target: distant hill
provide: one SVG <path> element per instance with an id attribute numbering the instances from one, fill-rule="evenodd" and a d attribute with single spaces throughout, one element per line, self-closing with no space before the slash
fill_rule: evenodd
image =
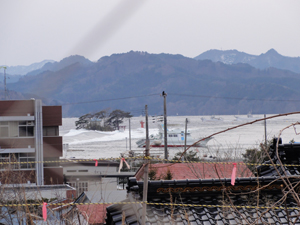
<path id="1" fill-rule="evenodd" d="M 194 58 L 200 60 L 204 60 L 208 59 L 214 62 L 222 62 L 226 64 L 246 63 L 256 68 L 263 69 L 272 67 L 280 69 L 288 70 L 292 71 L 296 73 L 300 73 L 300 57 L 288 57 L 280 55 L 276 50 L 272 49 L 263 54 L 256 56 L 257 55 L 252 55 L 242 52 L 235 50 L 210 50 L 203 53 Z"/>
<path id="2" fill-rule="evenodd" d="M 45 64 L 54 62 L 56 61 L 50 60 L 43 60 L 43 61 L 36 63 L 34 63 L 28 66 L 21 65 L 19 66 L 7 66 L 6 73 L 6 82 L 8 83 L 12 83 L 16 82 L 23 76 L 31 72 L 32 71 L 38 70 L 44 66 Z M 4 76 L 3 69 L 1 69 L 0 73 L 0 77 L 2 77 Z M 3 86 L 4 79 L 1 79 L 0 82 Z"/>
<path id="3" fill-rule="evenodd" d="M 9 84 L 8 88 L 30 96 L 39 96 L 49 102 L 63 105 L 63 116 L 78 116 L 91 112 L 96 112 L 106 108 L 119 109 L 131 112 L 135 115 L 141 115 L 146 104 L 148 105 L 149 113 L 158 115 L 163 113 L 163 99 L 160 95 L 163 91 L 167 91 L 167 111 L 169 115 L 238 114 L 246 114 L 250 111 L 254 113 L 280 113 L 300 110 L 300 104 L 291 100 L 300 99 L 299 91 L 300 75 L 290 71 L 271 68 L 261 70 L 247 64 L 240 63 L 231 65 L 209 60 L 197 60 L 180 55 L 162 54 L 151 54 L 144 52 L 132 52 L 103 57 L 96 62 L 91 62 L 80 56 L 74 57 L 83 60 L 73 63 L 74 56 L 63 59 L 61 62 L 45 65 L 48 69 L 34 75 L 22 77 L 17 83 Z"/>
<path id="4" fill-rule="evenodd" d="M 13 83 L 18 81 L 22 76 L 29 75 L 36 75 L 41 73 L 45 71 L 57 71 L 63 68 L 75 63 L 79 63 L 86 66 L 92 64 L 92 62 L 84 57 L 82 56 L 74 55 L 64 59 L 59 62 L 53 61 L 55 60 L 45 60 L 41 62 L 30 64 L 32 65 L 26 66 L 13 66 L 7 67 L 6 72 L 7 78 L 6 82 L 9 83 Z M 0 73 L 0 77 L 4 76 L 3 75 L 3 71 L 1 69 Z M 2 82 L 3 84 L 3 80 L 0 80 L 0 84 Z"/>
<path id="5" fill-rule="evenodd" d="M 26 66 L 22 65 L 16 66 L 7 66 L 6 73 L 6 74 L 13 75 L 25 75 L 30 72 L 34 70 L 37 70 L 41 68 L 47 63 L 56 62 L 52 60 L 43 60 L 43 61 L 31 64 L 32 65 Z"/>
<path id="6" fill-rule="evenodd" d="M 23 75 L 11 75 L 6 73 L 6 83 L 13 83 L 18 81 Z M 2 72 L 1 71 L 0 76 L 0 87 L 2 87 L 1 85 L 3 85 L 4 79 L 4 73 Z"/>
<path id="7" fill-rule="evenodd" d="M 76 55 L 72 55 L 72 56 L 65 58 L 59 62 L 52 61 L 45 64 L 40 68 L 35 70 L 30 71 L 27 75 L 35 75 L 41 73 L 45 71 L 54 71 L 52 72 L 58 71 L 62 69 L 75 63 L 79 63 L 84 66 L 88 66 L 94 63 L 82 56 Z"/>
<path id="8" fill-rule="evenodd" d="M 25 94 L 15 91 L 11 90 L 7 90 L 6 96 L 8 97 L 5 99 L 5 94 L 3 89 L 0 89 L 0 100 L 11 100 L 9 99 L 20 100 L 27 100 L 31 98 L 40 99 L 42 100 L 45 105 L 49 105 L 58 104 L 58 102 L 50 99 L 44 98 L 40 98 L 42 97 L 32 94 Z"/>

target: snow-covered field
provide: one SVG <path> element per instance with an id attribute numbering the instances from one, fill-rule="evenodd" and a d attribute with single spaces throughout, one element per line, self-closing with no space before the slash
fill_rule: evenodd
<path id="1" fill-rule="evenodd" d="M 101 158 L 118 157 L 123 153 L 129 150 L 129 126 L 128 119 L 121 125 L 126 126 L 125 131 L 121 132 L 120 131 L 106 132 L 83 130 L 85 129 L 76 130 L 75 125 L 76 118 L 63 118 L 63 124 L 60 128 L 60 135 L 63 136 L 63 143 L 68 145 L 68 150 L 64 149 L 64 158 Z M 207 155 L 207 157 L 222 154 L 224 157 L 229 151 L 231 155 L 238 157 L 243 153 L 246 148 L 256 147 L 260 142 L 264 141 L 264 125 L 262 121 L 257 123 L 238 128 L 215 136 L 212 140 L 208 142 L 207 148 L 193 148 L 201 157 Z M 168 117 L 168 124 L 180 124 L 184 128 L 185 117 L 189 119 L 188 129 L 195 140 L 229 128 L 241 124 L 251 121 L 244 115 L 240 115 L 238 121 L 233 115 L 226 115 L 220 117 L 224 120 L 211 120 L 209 116 L 182 116 Z M 280 131 L 287 126 L 300 120 L 300 115 L 293 115 L 284 117 L 276 118 L 267 121 L 267 133 L 268 139 L 278 135 Z M 140 121 L 145 121 L 145 117 L 133 117 L 131 120 L 131 149 L 138 153 L 142 153 L 143 149 L 137 147 L 135 142 L 141 138 L 145 138 L 145 129 L 141 128 Z M 300 137 L 295 132 L 293 127 L 284 131 L 282 135 L 283 143 L 287 143 L 291 140 L 300 141 Z M 156 123 L 152 123 L 152 118 L 149 116 L 149 135 L 158 133 L 158 128 Z M 164 149 L 160 149 L 155 148 L 150 150 L 157 156 L 162 155 Z M 182 148 L 169 148 L 170 158 L 177 152 L 182 150 Z M 252 121 L 263 117 L 263 115 L 253 115 Z M 204 118 L 203 122 L 200 117 Z"/>

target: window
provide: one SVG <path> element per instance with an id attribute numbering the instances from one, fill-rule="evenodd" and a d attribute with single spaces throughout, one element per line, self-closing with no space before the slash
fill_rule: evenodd
<path id="1" fill-rule="evenodd" d="M 87 181 L 85 182 L 78 182 L 78 194 L 79 194 L 85 191 L 88 191 L 88 182 Z"/>
<path id="2" fill-rule="evenodd" d="M 43 127 L 43 136 L 58 136 L 59 134 L 59 132 L 58 127 Z"/>
<path id="3" fill-rule="evenodd" d="M 76 188 L 76 182 L 68 182 L 68 184 L 72 187 Z"/>
<path id="4" fill-rule="evenodd" d="M 33 137 L 34 135 L 34 122 L 32 121 L 0 121 L 0 138 L 15 137 Z"/>
<path id="5" fill-rule="evenodd" d="M 67 170 L 67 172 L 76 172 L 78 170 Z"/>
<path id="6" fill-rule="evenodd" d="M 20 167 L 24 169 L 30 169 L 35 168 L 35 154 L 33 153 L 19 153 L 19 161 L 21 162 Z"/>
<path id="7" fill-rule="evenodd" d="M 0 162 L 5 163 L 9 163 L 7 164 L 0 164 L 0 169 L 18 169 L 20 168 L 20 164 L 18 163 L 19 161 L 19 153 L 3 153 L 5 154 L 0 154 Z M 13 162 L 15 163 L 10 163 Z"/>
<path id="8" fill-rule="evenodd" d="M 32 121 L 20 121 L 19 124 L 19 137 L 30 137 L 34 136 L 34 126 Z"/>
<path id="9" fill-rule="evenodd" d="M 12 164 L 0 164 L 0 169 L 8 169 L 6 168 L 15 169 L 30 169 L 35 168 L 35 153 L 7 153 L 5 154 L 0 154 L 0 162 L 15 162 Z"/>
<path id="10" fill-rule="evenodd" d="M 0 154 L 0 161 L 1 163 L 6 162 L 10 162 L 10 160 L 9 153 L 5 153 L 7 154 Z"/>
<path id="11" fill-rule="evenodd" d="M 87 191 L 88 191 L 88 181 L 74 181 L 74 180 L 70 182 L 67 182 L 71 187 L 76 188 L 77 195 L 80 195 L 82 192 Z"/>
<path id="12" fill-rule="evenodd" d="M 88 172 L 88 170 L 80 170 L 77 172 Z"/>
<path id="13" fill-rule="evenodd" d="M 0 162 L 3 163 L 10 162 L 10 157 L 8 153 L 6 154 L 0 154 Z M 9 164 L 1 164 L 0 167 L 0 169 L 5 169 L 10 166 L 9 165 Z"/>

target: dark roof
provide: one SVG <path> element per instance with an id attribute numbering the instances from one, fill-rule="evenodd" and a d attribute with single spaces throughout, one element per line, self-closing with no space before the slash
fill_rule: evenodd
<path id="1" fill-rule="evenodd" d="M 213 179 L 177 180 L 165 181 L 148 181 L 148 187 L 146 224 L 152 225 L 167 224 L 192 224 L 190 225 L 203 224 L 207 225 L 216 224 L 300 224 L 300 209 L 296 200 L 299 196 L 298 192 L 288 192 L 287 182 L 291 182 L 298 189 L 299 177 L 289 176 L 295 174 L 295 168 L 285 167 L 288 176 L 283 180 L 273 173 L 275 169 L 269 166 L 265 165 L 260 167 L 259 177 L 254 177 L 236 178 L 234 186 L 231 186 L 231 178 Z M 136 202 L 132 204 L 115 204 L 107 208 L 107 225 L 122 224 L 122 213 L 125 213 L 125 220 L 126 224 L 141 224 L 142 208 L 142 204 L 137 202 L 141 202 L 143 198 L 143 182 L 138 181 L 134 178 L 130 178 L 127 189 L 128 191 L 128 198 L 123 202 Z M 296 144 L 292 145 L 283 145 L 278 147 L 279 159 L 286 163 L 293 159 L 293 163 L 298 154 Z M 269 171 L 270 176 L 261 176 L 262 171 Z M 292 158 L 292 147 L 297 152 Z M 274 144 L 270 151 L 274 153 Z"/>
<path id="2" fill-rule="evenodd" d="M 257 166 L 258 176 L 278 176 L 278 171 L 280 175 L 295 176 L 299 176 L 300 174 L 300 143 L 296 143 L 282 144 L 282 140 L 280 139 L 274 139 L 273 144 L 270 148 L 269 154 L 272 160 L 269 160 L 263 163 L 266 165 Z M 296 165 L 294 166 L 279 166 L 280 162 L 285 165 Z M 277 166 L 269 165 L 273 163 L 277 164 Z M 276 148 L 276 145 L 276 144 L 278 140 L 278 147 Z M 276 149 L 278 150 L 278 154 L 276 150 Z"/>

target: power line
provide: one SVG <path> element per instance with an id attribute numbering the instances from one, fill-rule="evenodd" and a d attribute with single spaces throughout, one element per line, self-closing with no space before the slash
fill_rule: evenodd
<path id="1" fill-rule="evenodd" d="M 146 95 L 132 96 L 128 97 L 116 98 L 109 99 L 105 99 L 90 101 L 86 101 L 78 102 L 68 103 L 60 104 L 61 106 L 70 105 L 83 104 L 92 103 L 101 102 L 112 101 L 123 100 L 137 98 L 147 97 L 154 96 L 158 95 L 159 97 L 159 94 L 150 94 Z"/>
<path id="2" fill-rule="evenodd" d="M 258 101 L 277 102 L 300 102 L 300 100 L 292 99 L 275 100 L 269 99 L 260 99 L 248 98 L 228 97 L 222 97 L 203 95 L 194 95 L 190 94 L 174 93 L 168 93 L 169 95 L 178 96 L 192 97 L 199 98 L 207 98 L 222 99 L 237 100 L 254 101 Z M 57 104 L 62 106 L 71 105 L 84 104 L 100 102 L 114 101 L 131 99 L 135 98 L 139 98 L 155 96 L 160 96 L 159 92 L 154 94 L 142 95 L 125 97 L 108 99 L 102 99 L 90 101 L 86 101 L 69 103 Z"/>
<path id="3" fill-rule="evenodd" d="M 280 209 L 285 210 L 289 209 L 290 210 L 299 210 L 300 208 L 298 207 L 290 207 L 272 206 L 268 206 L 246 205 L 224 205 L 226 204 L 218 205 L 194 204 L 175 203 L 157 202 L 138 201 L 134 202 L 128 202 L 123 201 L 119 202 L 98 202 L 92 203 L 94 202 L 86 203 L 77 203 L 73 202 L 69 203 L 51 203 L 51 202 L 46 205 L 51 206 L 66 206 L 87 205 L 109 205 L 118 204 L 122 205 L 135 204 L 143 204 L 161 206 L 173 206 L 194 207 L 198 207 L 217 208 L 215 207 L 224 208 L 231 208 L 252 209 L 272 209 L 276 210 Z M 11 204 L 1 204 L 0 207 L 14 207 L 21 206 L 19 207 L 36 206 L 41 206 L 44 204 L 42 203 L 29 203 L 25 202 L 27 203 Z"/>
<path id="4" fill-rule="evenodd" d="M 208 98 L 223 99 L 238 100 L 255 101 L 262 101 L 285 102 L 300 102 L 300 100 L 288 100 L 290 99 L 282 100 L 277 100 L 265 99 L 261 99 L 245 98 L 229 97 L 220 97 L 214 96 L 198 95 L 185 94 L 175 93 L 167 93 L 170 95 L 178 96 L 193 97 Z"/>
<path id="5" fill-rule="evenodd" d="M 225 161 L 182 161 L 179 159 L 173 160 L 163 159 L 158 157 L 144 156 L 137 156 L 135 157 L 128 157 L 107 158 L 85 159 L 64 159 L 48 161 L 27 161 L 21 162 L 17 161 L 11 162 L 13 161 L 7 162 L 0 162 L 0 166 L 4 165 L 16 165 L 29 164 L 42 163 L 46 164 L 59 163 L 63 164 L 64 163 L 79 163 L 90 162 L 95 162 L 95 160 L 99 161 L 115 161 L 122 160 L 122 158 L 123 158 L 127 160 L 141 160 L 146 159 L 152 161 L 159 161 L 168 163 L 170 164 L 165 164 L 165 167 L 169 167 L 177 163 L 190 163 L 217 165 L 216 164 L 230 165 L 234 164 L 230 161 L 231 162 Z M 283 164 L 273 163 L 275 164 L 267 163 L 257 163 L 237 162 L 237 165 L 263 166 L 269 166 L 276 167 L 280 166 L 289 167 L 300 167 L 300 164 Z M 5 172 L 5 167 L 4 170 L 0 172 Z M 19 170 L 20 173 L 23 170 Z"/>

